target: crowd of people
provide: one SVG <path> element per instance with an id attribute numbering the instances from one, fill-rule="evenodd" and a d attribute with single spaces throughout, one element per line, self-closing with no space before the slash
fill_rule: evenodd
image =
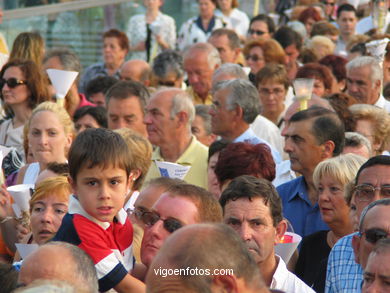
<path id="1" fill-rule="evenodd" d="M 65 46 L 48 50 L 38 32 L 23 32 L 15 38 L 7 61 L 0 69 L 1 109 L 0 144 L 7 152 L 2 158 L 0 197 L 0 285 L 2 292 L 325 292 L 388 292 L 390 273 L 390 149 L 390 43 L 382 57 L 366 47 L 370 41 L 386 42 L 390 36 L 386 31 L 390 16 L 383 20 L 385 32 L 375 26 L 374 11 L 378 1 L 310 0 L 276 1 L 275 13 L 257 15 L 251 18 L 239 8 L 238 0 L 197 0 L 199 15 L 186 21 L 177 30 L 174 18 L 161 12 L 162 0 L 144 0 L 145 12 L 131 17 L 124 32 L 113 27 L 102 34 L 102 61 L 82 69 L 78 55 Z M 64 103 L 59 103 L 55 85 L 48 76 L 47 69 L 79 72 L 64 99 Z M 9 187 L 30 184 L 29 208 L 20 215 Z M 293 83 L 298 78 L 313 79 L 313 90 L 306 105 L 295 96 Z M 291 258 L 279 256 L 275 246 L 291 241 L 288 230 L 303 238 Z M 190 168 L 180 178 L 159 167 L 158 162 L 173 163 Z M 37 246 L 27 255 L 18 248 L 27 244 Z"/>

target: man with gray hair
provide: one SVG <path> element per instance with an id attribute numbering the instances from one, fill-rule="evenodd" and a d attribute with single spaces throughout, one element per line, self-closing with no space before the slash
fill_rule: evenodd
<path id="1" fill-rule="evenodd" d="M 250 81 L 241 79 L 234 80 L 230 80 L 218 82 L 213 86 L 213 104 L 210 110 L 212 130 L 213 133 L 228 141 L 235 142 L 248 142 L 253 144 L 264 143 L 270 147 L 276 165 L 281 162 L 281 157 L 278 151 L 267 142 L 256 136 L 250 126 L 259 113 L 260 103 L 257 90 Z"/>
<path id="2" fill-rule="evenodd" d="M 191 133 L 191 125 L 194 119 L 195 113 L 194 106 L 191 99 L 187 93 L 179 89 L 173 88 L 160 89 L 152 96 L 147 105 L 144 120 L 147 130 L 149 140 L 153 145 L 157 146 L 152 156 L 152 161 L 165 161 L 185 165 L 191 167 L 184 179 L 187 182 L 207 189 L 207 166 L 208 148 L 198 141 Z M 156 165 L 152 163 L 145 180 L 147 181 L 153 178 L 160 177 L 160 173 Z"/>
<path id="3" fill-rule="evenodd" d="M 43 61 L 43 65 L 44 69 L 56 69 L 61 70 L 81 72 L 81 65 L 79 59 L 75 53 L 68 49 L 64 48 L 59 48 L 48 51 L 45 56 Z M 73 83 L 67 94 L 65 98 L 65 108 L 72 118 L 76 110 L 84 106 L 96 106 L 87 100 L 85 95 L 78 92 L 78 84 L 80 80 L 80 73 Z M 56 93 L 53 87 L 53 95 Z"/>
<path id="4" fill-rule="evenodd" d="M 94 263 L 84 251 L 76 246 L 65 242 L 50 242 L 40 247 L 25 259 L 20 270 L 18 282 L 20 286 L 25 286 L 31 283 L 35 280 L 42 279 L 63 281 L 73 285 L 77 288 L 77 292 L 96 293 L 98 292 L 98 281 Z"/>
<path id="5" fill-rule="evenodd" d="M 223 64 L 215 70 L 212 76 L 212 85 L 216 84 L 217 82 L 226 80 L 239 79 L 249 80 L 248 76 L 240 65 L 231 63 L 226 63 L 224 64 Z"/>
<path id="6" fill-rule="evenodd" d="M 163 86 L 181 88 L 184 78 L 183 58 L 181 54 L 177 51 L 168 49 L 158 54 L 153 61 L 152 70 L 152 76 L 153 82 L 155 87 Z"/>
<path id="7" fill-rule="evenodd" d="M 187 49 L 184 54 L 184 69 L 187 74 L 190 87 L 186 90 L 193 99 L 194 104 L 205 104 L 209 105 L 213 102 L 210 94 L 212 82 L 212 77 L 214 70 L 220 66 L 221 60 L 217 49 L 208 43 L 197 43 Z"/>
<path id="8" fill-rule="evenodd" d="M 206 105 L 196 105 L 195 108 L 195 118 L 192 124 L 191 129 L 193 135 L 202 143 L 207 146 L 210 146 L 215 140 L 217 136 L 216 135 L 212 133 L 211 124 L 211 117 L 209 113 L 210 109 L 210 106 Z"/>
<path id="9" fill-rule="evenodd" d="M 368 56 L 360 56 L 347 63 L 346 67 L 347 71 L 347 93 L 357 99 L 361 103 L 374 105 L 387 111 L 390 112 L 390 102 L 384 98 L 381 92 L 383 76 L 383 72 L 379 63 L 374 57 Z"/>

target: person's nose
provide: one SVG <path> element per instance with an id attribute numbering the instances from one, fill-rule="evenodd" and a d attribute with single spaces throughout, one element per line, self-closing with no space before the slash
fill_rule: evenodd
<path id="1" fill-rule="evenodd" d="M 243 223 L 240 228 L 240 229 L 239 233 L 243 241 L 247 241 L 252 239 L 252 236 L 251 229 L 247 223 Z"/>
<path id="2" fill-rule="evenodd" d="M 99 199 L 104 200 L 110 199 L 111 196 L 110 195 L 108 184 L 102 183 L 104 184 L 100 184 L 98 192 L 98 195 Z"/>

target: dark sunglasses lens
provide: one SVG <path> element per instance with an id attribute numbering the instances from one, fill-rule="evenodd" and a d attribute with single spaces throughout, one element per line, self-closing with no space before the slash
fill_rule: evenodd
<path id="1" fill-rule="evenodd" d="M 159 219 L 159 215 L 155 213 L 150 212 L 146 212 L 142 214 L 141 217 L 142 223 L 143 221 L 145 225 L 150 226 L 154 225 Z"/>
<path id="2" fill-rule="evenodd" d="M 2 78 L 0 80 L 0 89 L 2 89 L 6 83 L 6 80 Z"/>
<path id="3" fill-rule="evenodd" d="M 9 78 L 6 82 L 8 86 L 8 87 L 13 88 L 15 88 L 18 84 L 18 83 L 17 79 L 13 78 Z"/>
<path id="4" fill-rule="evenodd" d="M 182 225 L 178 220 L 172 219 L 166 219 L 164 222 L 164 227 L 168 232 L 172 233 L 177 230 L 181 228 L 182 226 Z"/>
<path id="5" fill-rule="evenodd" d="M 366 240 L 371 243 L 374 244 L 381 239 L 387 238 L 387 232 L 383 230 L 379 229 L 370 229 L 365 232 L 366 236 Z"/>

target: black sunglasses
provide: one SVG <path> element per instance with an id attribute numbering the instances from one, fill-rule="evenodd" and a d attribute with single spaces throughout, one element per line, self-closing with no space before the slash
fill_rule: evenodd
<path id="1" fill-rule="evenodd" d="M 159 214 L 158 214 L 154 212 L 144 212 L 141 216 L 141 220 L 142 220 L 144 224 L 150 227 L 152 226 L 160 220 L 162 220 L 164 228 L 170 233 L 172 233 L 175 231 L 179 229 L 183 226 L 181 222 L 176 219 L 172 218 L 162 219 Z"/>
<path id="2" fill-rule="evenodd" d="M 20 85 L 25 84 L 26 84 L 27 81 L 23 80 L 19 80 L 15 78 L 11 78 L 7 79 L 1 78 L 0 81 L 0 89 L 2 89 L 6 83 L 9 88 L 14 88 Z"/>
<path id="3" fill-rule="evenodd" d="M 173 87 L 175 86 L 175 82 L 173 81 L 167 81 L 163 82 L 165 81 L 160 81 L 159 80 L 158 85 L 163 86 L 169 87 Z"/>
<path id="4" fill-rule="evenodd" d="M 249 31 L 248 31 L 250 35 L 255 34 L 259 36 L 260 36 L 266 33 L 266 32 L 261 31 L 259 30 L 249 29 Z"/>
<path id="5" fill-rule="evenodd" d="M 372 228 L 360 233 L 360 235 L 362 235 L 364 234 L 367 241 L 372 244 L 376 244 L 377 241 L 387 238 L 389 234 L 388 232 L 382 229 L 378 228 Z"/>

